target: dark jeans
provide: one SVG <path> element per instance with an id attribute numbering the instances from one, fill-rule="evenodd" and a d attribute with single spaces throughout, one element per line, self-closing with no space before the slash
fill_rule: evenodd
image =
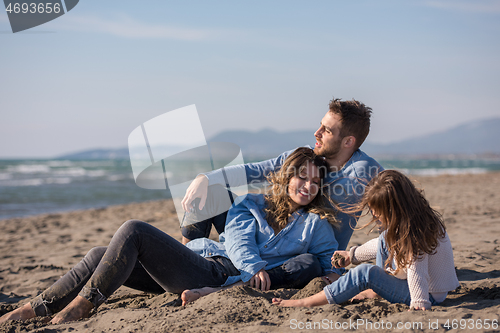
<path id="1" fill-rule="evenodd" d="M 31 305 L 37 316 L 46 316 L 60 311 L 78 295 L 90 301 L 97 307 L 122 285 L 147 292 L 160 293 L 166 291 L 179 294 L 186 289 L 201 288 L 207 286 L 215 287 L 224 284 L 228 276 L 240 275 L 229 259 L 223 257 L 203 258 L 165 233 L 147 223 L 136 220 L 131 220 L 124 223 L 114 235 L 108 247 L 97 247 L 92 249 L 77 265 L 41 294 L 31 301 Z M 322 274 L 318 261 L 312 254 L 304 254 L 291 259 L 280 266 L 268 271 L 273 288 L 290 287 L 301 287 L 311 279 Z"/>
<path id="2" fill-rule="evenodd" d="M 230 208 L 232 203 L 237 196 L 233 193 L 220 185 L 210 185 L 207 190 L 207 198 L 203 210 L 199 210 L 199 205 L 200 199 L 198 198 L 193 201 L 194 211 L 185 213 L 181 229 L 182 235 L 189 240 L 200 238 L 208 238 L 213 224 L 217 231 L 220 235 L 224 230 L 226 221 L 227 213 Z"/>
<path id="3" fill-rule="evenodd" d="M 181 228 L 181 232 L 184 237 L 190 240 L 193 240 L 199 238 L 209 238 L 212 226 L 214 226 L 218 234 L 220 234 L 224 231 L 226 220 L 227 215 L 227 211 L 214 217 L 209 218 L 202 221 L 182 226 Z M 184 215 L 187 216 L 188 214 Z"/>

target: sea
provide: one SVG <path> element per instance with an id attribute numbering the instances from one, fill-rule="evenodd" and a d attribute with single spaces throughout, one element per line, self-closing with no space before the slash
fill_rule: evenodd
<path id="1" fill-rule="evenodd" d="M 136 185 L 129 160 L 72 160 L 50 159 L 6 159 L 0 161 L 0 219 L 29 216 L 45 213 L 53 213 L 94 208 L 101 208 L 114 205 L 171 198 L 168 190 L 159 190 L 143 189 Z M 457 158 L 452 156 L 448 158 L 390 158 L 377 160 L 387 169 L 397 169 L 409 175 L 436 176 L 447 174 L 455 175 L 460 174 L 476 174 L 500 171 L 500 158 Z"/>

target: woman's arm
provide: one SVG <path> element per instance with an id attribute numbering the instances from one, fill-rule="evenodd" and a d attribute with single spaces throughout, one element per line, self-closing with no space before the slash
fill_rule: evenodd
<path id="1" fill-rule="evenodd" d="M 273 305 L 288 307 L 310 307 L 328 304 L 328 302 L 324 290 L 314 295 L 303 299 L 293 300 L 284 300 L 280 298 L 273 298 L 272 301 Z"/>
<path id="2" fill-rule="evenodd" d="M 246 205 L 246 199 L 239 204 L 234 206 L 229 210 L 225 230 L 225 245 L 228 256 L 234 265 L 241 273 L 242 281 L 247 282 L 262 269 L 266 267 L 267 263 L 260 256 L 260 252 L 257 243 L 256 236 L 259 231 L 259 226 L 254 217 Z"/>
<path id="3" fill-rule="evenodd" d="M 309 245 L 307 252 L 314 255 L 318 260 L 322 268 L 322 273 L 330 278 L 330 273 L 332 281 L 337 279 L 338 275 L 342 274 L 342 271 L 332 268 L 331 259 L 334 252 L 338 250 L 338 243 L 336 240 L 333 228 L 326 220 L 321 220 L 319 216 L 314 213 L 309 216 L 313 219 L 314 223 L 313 229 L 311 233 L 310 239 L 308 239 Z"/>

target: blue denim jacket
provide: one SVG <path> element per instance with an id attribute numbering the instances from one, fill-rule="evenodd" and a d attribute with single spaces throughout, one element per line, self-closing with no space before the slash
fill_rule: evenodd
<path id="1" fill-rule="evenodd" d="M 333 227 L 325 220 L 320 219 L 317 214 L 305 213 L 302 209 L 293 214 L 294 219 L 276 235 L 265 219 L 264 209 L 265 205 L 264 194 L 248 194 L 241 202 L 232 206 L 228 213 L 225 232 L 220 235 L 220 243 L 206 238 L 201 238 L 193 240 L 187 244 L 189 248 L 204 257 L 221 256 L 229 258 L 237 269 L 241 272 L 240 276 L 229 277 L 224 285 L 232 284 L 240 280 L 246 282 L 262 268 L 267 270 L 281 265 L 287 260 L 300 254 L 311 253 L 317 257 L 325 275 L 334 272 L 340 274 L 340 270 L 332 269 L 330 260 L 333 254 L 338 248 L 338 244 L 335 238 Z"/>
<path id="2" fill-rule="evenodd" d="M 332 200 L 340 205 L 347 204 L 352 204 L 358 202 L 363 195 L 366 184 L 383 169 L 377 161 L 358 149 L 340 170 L 329 172 L 325 179 L 329 194 Z M 262 184 L 266 179 L 267 175 L 280 169 L 286 158 L 293 150 L 286 152 L 275 158 L 261 162 L 231 166 L 205 174 L 209 180 L 209 185 L 218 184 L 225 186 L 226 182 L 224 176 L 224 172 L 227 178 L 227 183 L 234 187 L 249 184 Z M 340 229 L 335 229 L 335 235 L 339 245 L 339 250 L 345 250 L 352 235 L 353 229 L 356 224 L 356 217 L 339 212 L 337 218 L 341 224 Z"/>

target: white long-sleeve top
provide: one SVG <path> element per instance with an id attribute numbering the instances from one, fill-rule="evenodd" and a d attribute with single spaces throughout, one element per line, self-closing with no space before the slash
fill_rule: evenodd
<path id="1" fill-rule="evenodd" d="M 444 300 L 448 292 L 454 290 L 460 285 L 456 274 L 451 243 L 447 233 L 444 238 L 440 239 L 434 254 L 429 255 L 425 254 L 407 267 L 400 271 L 396 277 L 402 279 L 407 279 L 409 287 L 411 299 L 410 307 L 416 307 L 429 309 L 431 306 L 429 299 L 429 292 L 436 301 L 440 302 Z M 376 258 L 378 238 L 375 238 L 358 247 L 354 246 L 350 250 L 351 263 L 356 264 Z"/>

